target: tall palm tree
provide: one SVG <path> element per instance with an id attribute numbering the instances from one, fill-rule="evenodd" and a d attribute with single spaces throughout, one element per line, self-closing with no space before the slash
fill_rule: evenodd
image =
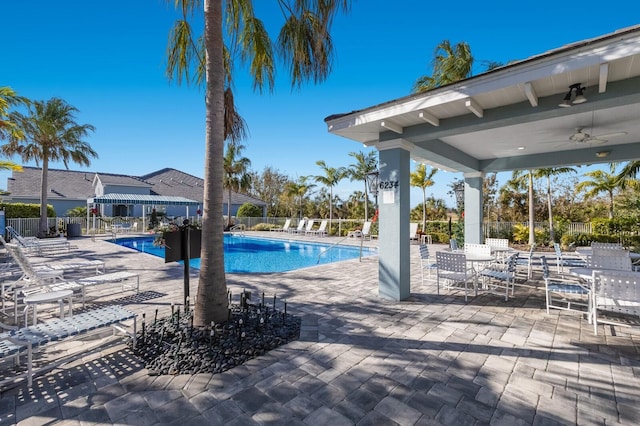
<path id="1" fill-rule="evenodd" d="M 595 197 L 603 193 L 607 194 L 609 201 L 608 215 L 610 219 L 614 217 L 614 197 L 616 190 L 622 187 L 623 183 L 614 173 L 610 173 L 603 170 L 596 170 L 585 173 L 584 176 L 591 178 L 591 180 L 581 181 L 576 187 L 577 192 L 585 191 L 585 197 Z"/>
<path id="2" fill-rule="evenodd" d="M 314 176 L 315 181 L 324 185 L 329 189 L 329 227 L 331 227 L 331 223 L 333 212 L 333 187 L 335 186 L 349 174 L 345 167 L 340 167 L 336 168 L 328 166 L 324 160 L 320 160 L 315 163 L 323 169 L 324 174 Z"/>
<path id="3" fill-rule="evenodd" d="M 471 76 L 472 68 L 474 59 L 471 53 L 471 49 L 468 43 L 462 42 L 452 46 L 449 40 L 444 40 L 435 48 L 433 63 L 433 71 L 431 76 L 422 76 L 418 78 L 414 84 L 413 91 L 416 93 L 420 93 L 445 85 L 459 81 Z"/>
<path id="4" fill-rule="evenodd" d="M 555 242 L 555 235 L 553 217 L 552 208 L 551 185 L 551 176 L 557 176 L 563 174 L 571 173 L 575 173 L 577 171 L 572 167 L 560 167 L 556 168 L 545 168 L 537 169 L 533 171 L 533 176 L 536 178 L 546 178 L 547 193 L 547 197 L 548 217 L 549 224 L 550 240 L 552 243 Z"/>
<path id="5" fill-rule="evenodd" d="M 422 210 L 422 227 L 423 233 L 426 229 L 426 222 L 427 200 L 426 189 L 436 184 L 432 177 L 437 173 L 438 169 L 432 167 L 428 172 L 425 164 L 418 164 L 415 171 L 410 174 L 410 185 L 412 186 L 421 188 L 423 197 Z"/>
<path id="6" fill-rule="evenodd" d="M 17 139 L 24 137 L 22 130 L 10 117 L 10 108 L 22 105 L 29 105 L 30 101 L 24 97 L 18 96 L 14 90 L 9 87 L 0 87 L 0 140 L 12 138 Z"/>
<path id="7" fill-rule="evenodd" d="M 367 153 L 361 152 L 350 152 L 349 155 L 355 159 L 356 163 L 349 166 L 347 171 L 349 179 L 352 181 L 356 180 L 364 182 L 364 199 L 365 221 L 368 221 L 368 189 L 366 177 L 368 173 L 375 171 L 377 164 L 377 156 L 375 151 L 371 151 Z"/>
<path id="8" fill-rule="evenodd" d="M 241 153 L 246 146 L 238 143 L 228 142 L 223 162 L 224 174 L 223 186 L 228 190 L 227 217 L 228 215 L 227 228 L 231 227 L 231 199 L 232 191 L 239 192 L 248 190 L 251 183 L 251 178 L 249 172 L 251 161 L 245 157 L 241 157 Z"/>
<path id="9" fill-rule="evenodd" d="M 42 237 L 48 233 L 47 216 L 48 170 L 50 161 L 62 161 L 67 170 L 70 161 L 83 166 L 90 166 L 90 157 L 97 157 L 97 153 L 83 140 L 90 132 L 95 130 L 94 126 L 87 124 L 78 124 L 75 120 L 75 114 L 79 110 L 68 104 L 63 100 L 58 98 L 53 98 L 47 101 L 35 101 L 29 107 L 29 112 L 25 114 L 15 112 L 10 115 L 12 119 L 24 134 L 24 138 L 13 136 L 9 138 L 9 142 L 0 148 L 6 156 L 19 155 L 24 162 L 35 161 L 38 166 L 42 163 L 40 207 L 40 218 L 38 235 Z"/>
<path id="10" fill-rule="evenodd" d="M 276 0 L 269 11 L 282 14 L 283 23 L 276 41 L 272 40 L 263 23 L 254 13 L 254 0 L 204 0 L 204 33 L 201 39 L 195 36 L 188 20 L 199 18 L 199 9 L 203 3 L 199 0 L 166 0 L 175 5 L 182 15 L 171 32 L 168 50 L 168 74 L 179 82 L 183 76 L 188 82 L 205 85 L 206 116 L 204 189 L 201 261 L 200 275 L 194 314 L 194 326 L 207 326 L 213 321 L 224 322 L 227 318 L 227 290 L 224 269 L 223 246 L 223 233 L 218 221 L 222 214 L 222 180 L 224 140 L 231 135 L 226 133 L 225 118 L 232 117 L 225 108 L 225 91 L 231 93 L 234 62 L 238 61 L 250 71 L 255 89 L 260 92 L 266 88 L 271 91 L 275 84 L 275 70 L 278 57 L 289 65 L 292 87 L 299 87 L 308 80 L 320 84 L 330 73 L 333 48 L 330 31 L 335 15 L 341 11 L 348 11 L 351 0 Z"/>
<path id="11" fill-rule="evenodd" d="M 295 199 L 297 198 L 299 207 L 299 218 L 301 219 L 303 216 L 303 211 L 304 201 L 307 196 L 309 191 L 316 185 L 308 182 L 309 176 L 301 176 L 296 183 L 296 181 L 291 181 L 286 184 L 285 189 L 285 193 Z"/>

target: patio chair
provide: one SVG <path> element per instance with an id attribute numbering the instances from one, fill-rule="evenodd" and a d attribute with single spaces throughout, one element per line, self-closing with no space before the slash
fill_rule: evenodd
<path id="1" fill-rule="evenodd" d="M 473 284 L 475 277 L 472 269 L 467 267 L 466 257 L 464 253 L 457 253 L 442 251 L 436 252 L 437 273 L 436 277 L 437 285 L 437 294 L 440 294 L 440 282 L 443 281 L 445 288 L 449 288 L 451 285 L 460 284 L 464 285 L 464 297 L 465 303 L 468 299 L 468 285 L 470 281 Z M 474 287 L 477 295 L 477 287 Z"/>
<path id="2" fill-rule="evenodd" d="M 543 272 L 543 278 L 545 282 L 546 310 L 548 315 L 551 309 L 555 309 L 579 312 L 585 314 L 585 309 L 575 309 L 574 306 L 586 308 L 586 312 L 590 318 L 590 289 L 585 285 L 575 279 L 571 279 L 560 275 L 552 278 L 549 267 L 545 256 L 540 256 Z"/>
<path id="3" fill-rule="evenodd" d="M 455 238 L 451 238 L 449 242 L 450 250 L 453 251 L 458 251 L 459 249 L 459 247 L 456 239 Z"/>
<path id="4" fill-rule="evenodd" d="M 565 266 L 570 267 L 585 267 L 586 263 L 584 259 L 578 257 L 574 257 L 570 254 L 562 252 L 561 248 L 559 243 L 554 243 L 554 249 L 556 257 L 557 271 L 559 274 L 563 272 Z"/>
<path id="5" fill-rule="evenodd" d="M 304 231 L 299 232 L 299 233 L 303 233 L 306 235 L 312 231 L 315 223 L 315 221 L 314 219 L 310 219 L 308 220 L 305 228 Z"/>
<path id="6" fill-rule="evenodd" d="M 489 290 L 498 293 L 503 290 L 504 292 L 505 301 L 508 301 L 509 293 L 510 289 L 513 297 L 515 286 L 515 282 L 517 262 L 519 254 L 516 252 L 508 257 L 507 261 L 503 264 L 495 263 L 479 272 L 479 276 L 483 277 L 483 287 L 485 287 Z"/>
<path id="7" fill-rule="evenodd" d="M 281 227 L 279 227 L 271 228 L 270 231 L 275 232 L 288 232 L 290 227 L 291 221 L 291 219 L 286 219 L 286 220 L 283 226 Z"/>
<path id="8" fill-rule="evenodd" d="M 587 263 L 587 267 L 593 269 L 619 270 L 620 271 L 632 271 L 632 263 L 628 251 L 622 250 L 612 250 L 606 249 L 602 251 L 598 250 L 594 250 L 595 254 L 589 257 Z"/>
<path id="9" fill-rule="evenodd" d="M 415 240 L 419 241 L 418 228 L 419 224 L 417 223 L 410 223 L 409 232 L 409 236 L 410 240 Z"/>
<path id="10" fill-rule="evenodd" d="M 328 220 L 322 220 L 320 225 L 318 229 L 305 232 L 305 235 L 319 236 L 323 237 L 328 235 L 328 230 L 327 232 L 326 228 L 328 224 Z"/>
<path id="11" fill-rule="evenodd" d="M 517 264 L 521 266 L 527 266 L 527 278 L 530 279 L 533 277 L 533 268 L 534 262 L 539 264 L 539 256 L 534 256 L 534 252 L 537 246 L 536 244 L 532 244 L 526 256 L 522 256 L 524 252 L 520 252 L 517 260 Z"/>
<path id="12" fill-rule="evenodd" d="M 421 272 L 422 282 L 424 282 L 424 274 L 425 270 L 428 271 L 429 277 L 430 279 L 432 276 L 432 271 L 437 269 L 437 264 L 430 255 L 428 245 L 421 244 L 419 248 L 421 265 Z"/>
<path id="13" fill-rule="evenodd" d="M 348 237 L 363 238 L 364 240 L 371 239 L 371 230 L 372 222 L 370 221 L 365 221 L 361 230 L 357 230 L 349 232 L 347 235 Z"/>
<path id="14" fill-rule="evenodd" d="M 28 252 L 36 254 L 50 253 L 62 250 L 70 251 L 71 247 L 69 241 L 65 238 L 53 238 L 41 239 L 34 237 L 24 237 L 20 234 L 11 226 L 7 226 L 6 229 L 11 237 L 13 239 Z"/>
<path id="15" fill-rule="evenodd" d="M 298 223 L 297 228 L 294 229 L 290 228 L 288 229 L 288 233 L 292 234 L 301 233 L 305 231 L 306 219 L 301 219 Z"/>
<path id="16" fill-rule="evenodd" d="M 593 272 L 592 287 L 592 304 L 591 308 L 592 320 L 594 328 L 594 334 L 597 335 L 597 328 L 598 324 L 609 324 L 623 326 L 629 326 L 634 324 L 623 317 L 615 318 L 606 318 L 598 315 L 598 311 L 605 312 L 612 312 L 618 314 L 635 316 L 636 317 L 640 316 L 640 272 L 619 271 L 601 270 Z M 637 318 L 635 318 L 635 325 L 638 325 Z"/>

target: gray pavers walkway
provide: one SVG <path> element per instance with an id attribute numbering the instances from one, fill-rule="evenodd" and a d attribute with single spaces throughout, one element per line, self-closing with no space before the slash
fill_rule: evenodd
<path id="1" fill-rule="evenodd" d="M 242 425 L 261 424 L 324 425 L 465 425 L 638 424 L 640 417 L 640 332 L 636 329 L 603 327 L 599 336 L 594 336 L 590 324 L 578 315 L 562 312 L 545 313 L 543 292 L 522 286 L 508 302 L 496 295 L 481 295 L 465 304 L 461 292 L 444 292 L 437 297 L 433 280 L 420 283 L 418 249 L 412 244 L 412 293 L 408 301 L 394 302 L 377 297 L 377 258 L 368 258 L 278 274 L 228 275 L 228 284 L 235 294 L 244 289 L 288 299 L 288 310 L 303 318 L 301 338 L 222 374 L 150 376 L 122 342 L 113 343 L 35 379 L 32 390 L 23 385 L 3 392 L 0 401 L 0 424 L 19 424 Z M 86 238 L 76 240 L 80 254 L 105 259 L 108 270 L 131 269 L 141 273 L 141 293 L 104 294 L 96 303 L 114 300 L 150 317 L 159 309 L 161 316 L 182 300 L 182 267 L 105 242 Z M 83 341 L 59 347 L 54 354 L 82 350 Z M 191 285 L 193 296 L 198 282 L 194 274 Z"/>

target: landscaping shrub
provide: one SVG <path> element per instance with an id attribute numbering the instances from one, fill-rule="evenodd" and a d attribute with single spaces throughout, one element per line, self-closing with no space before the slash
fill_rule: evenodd
<path id="1" fill-rule="evenodd" d="M 277 225 L 266 223 L 259 223 L 250 228 L 254 231 L 268 231 L 275 228 L 279 228 L 279 226 Z"/>
<path id="2" fill-rule="evenodd" d="M 243 203 L 239 208 L 236 214 L 237 217 L 262 217 L 263 213 L 261 208 L 251 203 Z"/>

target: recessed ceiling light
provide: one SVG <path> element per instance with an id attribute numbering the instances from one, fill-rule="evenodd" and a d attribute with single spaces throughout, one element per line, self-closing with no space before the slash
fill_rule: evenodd
<path id="1" fill-rule="evenodd" d="M 520 150 L 524 150 L 527 149 L 523 146 L 521 146 L 516 149 Z"/>

